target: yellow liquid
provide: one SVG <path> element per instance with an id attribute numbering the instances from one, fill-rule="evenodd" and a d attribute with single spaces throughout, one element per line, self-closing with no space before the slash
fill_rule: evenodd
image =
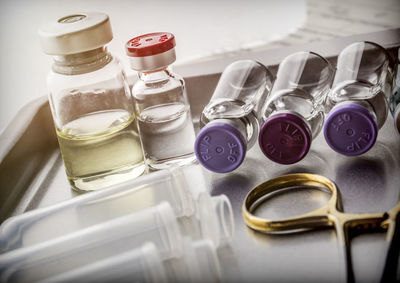
<path id="1" fill-rule="evenodd" d="M 60 148 L 69 182 L 75 190 L 82 191 L 97 190 L 130 179 L 134 178 L 143 174 L 145 167 L 143 159 L 143 155 L 135 119 L 135 117 L 126 111 L 122 110 L 111 110 L 107 111 L 95 112 L 72 121 L 65 125 L 61 129 L 57 129 L 57 134 Z"/>

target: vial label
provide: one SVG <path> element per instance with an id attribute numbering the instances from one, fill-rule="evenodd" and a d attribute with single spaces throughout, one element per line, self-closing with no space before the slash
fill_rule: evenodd
<path id="1" fill-rule="evenodd" d="M 338 132 L 339 132 L 341 128 L 345 123 L 350 122 L 351 122 L 351 115 L 348 113 L 343 113 L 339 115 L 338 115 L 332 123 L 332 127 Z"/>
<path id="2" fill-rule="evenodd" d="M 325 138 L 331 148 L 344 155 L 353 156 L 362 154 L 371 148 L 375 142 L 378 130 L 377 123 L 372 113 L 366 108 L 357 104 L 349 104 L 340 107 L 328 116 L 324 130 Z"/>
<path id="3" fill-rule="evenodd" d="M 266 146 L 267 152 L 271 155 L 273 156 L 274 155 L 278 157 L 280 158 L 278 159 L 285 160 L 286 158 L 284 156 L 283 152 L 279 150 L 277 150 L 277 149 L 273 144 L 269 143 Z"/>
<path id="4" fill-rule="evenodd" d="M 209 153 L 209 147 L 211 138 L 210 137 L 206 135 L 202 140 L 201 143 L 202 148 L 200 153 L 203 160 L 206 161 L 210 160 L 212 157 Z"/>
<path id="5" fill-rule="evenodd" d="M 229 149 L 229 154 L 227 158 L 229 161 L 233 163 L 236 162 L 238 154 L 238 151 L 237 153 L 236 148 L 239 146 L 235 143 L 228 143 L 228 146 L 230 150 Z"/>
<path id="6" fill-rule="evenodd" d="M 351 143 L 350 145 L 346 146 L 346 150 L 349 152 L 354 152 L 362 150 L 364 148 L 369 145 L 370 142 L 372 137 L 371 133 L 367 131 L 363 132 L 361 132 L 360 137 L 358 137 L 356 141 Z M 350 129 L 349 128 L 346 132 L 347 134 L 351 133 L 351 135 L 354 135 L 354 130 Z"/>
<path id="7" fill-rule="evenodd" d="M 205 135 L 202 139 L 200 143 L 201 147 L 200 155 L 203 161 L 207 161 L 213 158 L 213 154 L 216 155 L 224 155 L 226 151 L 228 153 L 226 157 L 226 158 L 229 162 L 234 163 L 237 161 L 239 155 L 238 148 L 238 144 L 234 142 L 228 142 L 224 145 L 226 146 L 221 145 L 213 146 L 216 148 L 212 149 L 211 138 L 209 135 Z"/>
<path id="8" fill-rule="evenodd" d="M 293 114 L 283 113 L 274 116 L 265 122 L 261 131 L 263 133 L 260 137 L 260 145 L 265 155 L 273 161 L 284 164 L 292 164 L 302 159 L 308 151 L 310 145 L 311 137 L 306 125 L 300 118 Z"/>
<path id="9" fill-rule="evenodd" d="M 293 141 L 298 142 L 302 142 L 303 140 L 303 138 L 299 130 L 295 125 L 288 123 L 280 123 L 280 127 L 281 133 L 288 134 L 291 138 L 292 136 Z"/>
<path id="10" fill-rule="evenodd" d="M 271 154 L 275 154 L 280 160 L 284 161 L 292 158 L 292 154 L 285 154 L 285 151 L 292 151 L 293 147 L 300 146 L 304 146 L 304 139 L 298 127 L 295 123 L 283 122 L 279 124 L 280 132 L 281 134 L 278 141 L 278 147 L 281 149 L 279 150 L 272 144 L 266 146 L 271 149 Z"/>

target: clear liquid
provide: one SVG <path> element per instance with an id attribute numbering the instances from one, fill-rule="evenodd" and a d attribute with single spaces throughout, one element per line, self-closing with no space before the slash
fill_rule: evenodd
<path id="1" fill-rule="evenodd" d="M 250 113 L 255 107 L 251 104 L 247 104 L 243 102 L 238 100 L 228 99 L 217 99 L 210 102 L 204 109 L 202 114 L 209 120 L 217 119 L 222 118 L 226 119 L 227 118 L 238 118 L 243 117 Z"/>
<path id="2" fill-rule="evenodd" d="M 225 100 L 221 99 L 214 101 L 207 106 L 202 113 L 200 119 L 200 128 L 202 128 L 207 124 L 212 121 L 220 120 L 223 122 L 228 123 L 232 125 L 241 132 L 247 143 L 247 148 L 250 149 L 255 143 L 258 137 L 259 128 L 259 124 L 257 116 L 250 106 L 240 101 L 236 100 L 224 99 Z"/>
<path id="3" fill-rule="evenodd" d="M 149 167 L 156 170 L 168 168 L 171 164 L 183 165 L 191 163 L 195 161 L 194 148 L 195 134 L 190 115 L 189 107 L 182 103 L 168 103 L 150 107 L 143 110 L 138 118 L 138 123 L 144 152 L 146 161 Z"/>
<path id="4" fill-rule="evenodd" d="M 96 190 L 139 176 L 143 173 L 145 168 L 140 141 L 135 121 L 135 117 L 128 112 L 123 110 L 109 110 L 96 112 L 83 116 L 64 125 L 61 129 L 57 129 L 58 140 L 68 179 L 73 188 L 78 191 L 85 191 Z"/>
<path id="5" fill-rule="evenodd" d="M 307 123 L 312 133 L 313 139 L 318 135 L 322 128 L 324 120 L 323 112 L 319 109 L 314 109 L 316 108 L 311 98 L 307 99 L 304 95 L 288 94 L 290 95 L 283 95 L 271 102 L 265 110 L 265 119 L 267 119 L 270 115 L 285 112 L 292 112 L 302 117 Z"/>
<path id="6" fill-rule="evenodd" d="M 327 104 L 326 111 L 327 113 L 331 112 L 332 108 L 339 104 L 346 103 L 354 103 L 359 104 L 367 108 L 371 113 L 377 120 L 379 130 L 384 124 L 386 120 L 389 106 L 387 102 L 386 94 L 382 90 L 381 85 L 372 86 L 372 87 L 364 83 L 350 81 L 352 82 L 350 83 L 346 81 L 343 88 L 337 87 L 336 90 L 332 92 Z"/>

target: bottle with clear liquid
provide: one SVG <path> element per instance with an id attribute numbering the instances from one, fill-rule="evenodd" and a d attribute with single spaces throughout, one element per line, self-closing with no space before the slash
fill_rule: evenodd
<path id="1" fill-rule="evenodd" d="M 396 74 L 395 78 L 393 82 L 393 89 L 392 94 L 389 101 L 389 105 L 391 113 L 394 119 L 394 125 L 397 130 L 397 131 L 400 135 L 400 50 L 399 48 L 398 54 L 398 58 L 396 66 L 395 65 L 396 70 Z"/>
<path id="2" fill-rule="evenodd" d="M 169 66 L 176 60 L 174 34 L 161 32 L 142 35 L 129 40 L 126 44 L 126 52 L 130 59 L 131 68 L 139 72 L 139 79 L 134 85 L 132 90 L 135 102 L 140 134 L 146 162 L 150 170 L 157 170 L 167 168 L 174 164 L 179 166 L 189 164 L 195 161 L 193 146 L 195 135 L 185 88 L 184 80 L 172 71 Z"/>
<path id="3" fill-rule="evenodd" d="M 332 82 L 334 70 L 330 63 L 323 57 L 313 52 L 297 52 L 286 57 L 279 66 L 277 77 L 272 90 L 266 101 L 262 111 L 263 115 L 263 124 L 260 130 L 259 139 L 259 144 L 262 151 L 270 160 L 282 164 L 292 164 L 297 162 L 304 158 L 308 152 L 312 141 L 320 133 L 324 120 L 324 104 Z"/>
<path id="4" fill-rule="evenodd" d="M 384 48 L 372 42 L 359 42 L 350 45 L 341 51 L 338 57 L 337 69 L 330 94 L 327 103 L 327 110 L 329 110 L 324 127 L 324 132 L 325 140 L 332 149 L 341 154 L 349 156 L 355 156 L 360 155 L 368 151 L 374 144 L 377 138 L 379 129 L 383 126 L 386 120 L 388 112 L 388 99 L 391 92 L 393 77 L 393 71 L 391 66 L 390 57 Z"/>
<path id="5" fill-rule="evenodd" d="M 201 130 L 198 135 L 195 142 L 195 152 L 198 160 L 204 167 L 213 172 L 222 173 L 230 172 L 239 167 L 245 157 L 246 153 L 256 142 L 259 129 L 259 105 L 271 88 L 274 79 L 269 70 L 263 65 L 258 62 L 250 60 L 240 60 L 229 65 L 223 72 L 216 88 L 210 101 L 202 112 L 200 119 L 200 124 Z"/>
<path id="6" fill-rule="evenodd" d="M 68 179 L 73 189 L 80 192 L 96 190 L 136 177 L 142 174 L 145 168 L 142 150 L 135 117 L 133 100 L 123 71 L 117 59 L 107 51 L 106 44 L 111 41 L 113 37 L 109 18 L 105 13 L 83 13 L 70 15 L 59 19 L 45 26 L 39 30 L 39 34 L 43 51 L 53 57 L 52 69 L 47 78 L 47 84 L 49 91 L 49 102 Z"/>

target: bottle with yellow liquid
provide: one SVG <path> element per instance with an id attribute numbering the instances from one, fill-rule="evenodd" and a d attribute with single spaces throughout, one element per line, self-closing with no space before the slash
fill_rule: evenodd
<path id="1" fill-rule="evenodd" d="M 83 13 L 70 15 L 59 19 L 39 30 L 41 44 L 45 53 L 53 56 L 53 62 L 52 69 L 47 78 L 47 83 L 49 91 L 49 101 L 52 112 L 61 151 L 68 179 L 73 189 L 81 192 L 96 190 L 139 176 L 144 172 L 145 167 L 131 93 L 124 73 L 117 59 L 110 54 L 105 45 L 113 38 L 109 17 L 102 13 Z"/>

